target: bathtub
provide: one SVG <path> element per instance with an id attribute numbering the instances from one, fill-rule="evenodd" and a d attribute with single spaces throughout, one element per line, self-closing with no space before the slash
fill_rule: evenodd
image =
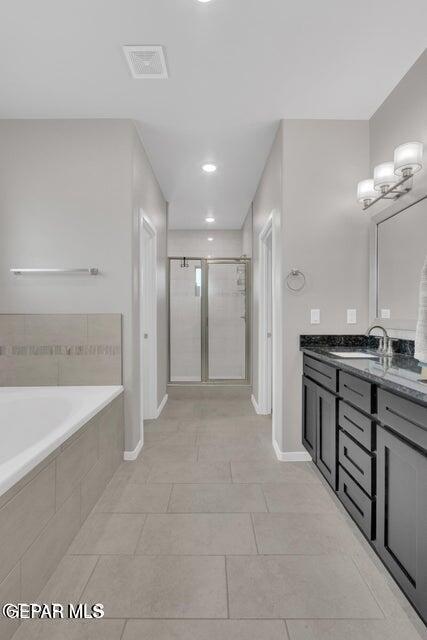
<path id="1" fill-rule="evenodd" d="M 69 438 L 100 411 L 122 393 L 123 386 L 105 386 L 59 387 L 0 387 L 0 497 Z"/>

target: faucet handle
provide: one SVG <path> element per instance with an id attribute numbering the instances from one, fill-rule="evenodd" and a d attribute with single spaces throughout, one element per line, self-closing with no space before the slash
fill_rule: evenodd
<path id="1" fill-rule="evenodd" d="M 392 357 L 394 354 L 393 343 L 397 341 L 397 339 L 396 338 L 388 337 L 386 340 L 386 347 L 385 354 L 388 356 Z"/>
<path id="2" fill-rule="evenodd" d="M 383 336 L 378 336 L 378 349 L 377 349 L 379 353 L 383 354 L 386 352 L 385 337 Z"/>

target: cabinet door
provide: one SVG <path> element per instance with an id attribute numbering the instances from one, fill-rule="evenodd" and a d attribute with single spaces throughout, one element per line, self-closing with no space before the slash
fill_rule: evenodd
<path id="1" fill-rule="evenodd" d="M 302 390 L 303 394 L 303 400 L 302 404 L 303 408 L 302 425 L 302 442 L 314 461 L 316 461 L 316 420 L 317 398 L 317 392 L 316 394 L 317 385 L 305 377 L 303 377 L 303 386 Z"/>
<path id="2" fill-rule="evenodd" d="M 417 450 L 385 429 L 379 427 L 377 439 L 377 549 L 380 556 L 401 587 L 425 619 L 427 618 L 427 458 Z"/>
<path id="3" fill-rule="evenodd" d="M 316 462 L 319 469 L 335 491 L 337 488 L 337 476 L 336 469 L 337 447 L 337 399 L 334 395 L 320 387 L 317 387 L 317 397 L 316 401 L 317 427 L 316 442 L 317 458 Z"/>

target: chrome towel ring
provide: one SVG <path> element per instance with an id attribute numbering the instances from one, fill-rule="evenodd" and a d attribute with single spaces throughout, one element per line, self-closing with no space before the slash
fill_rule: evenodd
<path id="1" fill-rule="evenodd" d="M 306 278 L 303 272 L 298 269 L 292 269 L 289 273 L 286 278 L 286 285 L 289 290 L 297 292 L 302 290 L 306 283 Z M 293 278 L 297 278 L 299 281 L 299 285 L 293 286 L 291 284 Z"/>

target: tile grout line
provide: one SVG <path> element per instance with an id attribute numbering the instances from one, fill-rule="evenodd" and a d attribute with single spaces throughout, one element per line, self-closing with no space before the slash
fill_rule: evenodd
<path id="1" fill-rule="evenodd" d="M 357 572 L 360 576 L 363 583 L 364 583 L 368 590 L 371 594 L 374 600 L 382 614 L 384 618 L 384 619 L 388 619 L 383 608 L 377 598 L 374 591 L 371 587 L 370 585 L 363 575 L 361 570 L 360 569 L 353 556 L 353 555 L 349 554 L 348 558 L 350 558 L 352 563 L 355 567 Z"/>
<path id="2" fill-rule="evenodd" d="M 228 574 L 227 559 L 227 555 L 224 555 L 224 559 L 225 565 L 224 564 L 225 572 L 226 591 L 227 607 L 227 619 L 230 619 L 230 610 L 229 593 Z"/>
<path id="3" fill-rule="evenodd" d="M 283 621 L 285 629 L 286 636 L 287 640 L 291 640 L 289 639 L 291 638 L 289 628 L 286 619 L 283 619 Z"/>
<path id="4" fill-rule="evenodd" d="M 251 520 L 253 533 L 254 537 L 257 554 L 258 556 L 259 554 L 259 550 L 257 538 L 255 528 L 253 517 L 253 513 L 252 512 L 249 514 Z"/>
<path id="5" fill-rule="evenodd" d="M 138 537 L 136 545 L 134 551 L 133 556 L 137 555 L 137 551 L 142 538 L 143 532 L 150 514 L 144 514 L 145 516 L 140 533 Z"/>

